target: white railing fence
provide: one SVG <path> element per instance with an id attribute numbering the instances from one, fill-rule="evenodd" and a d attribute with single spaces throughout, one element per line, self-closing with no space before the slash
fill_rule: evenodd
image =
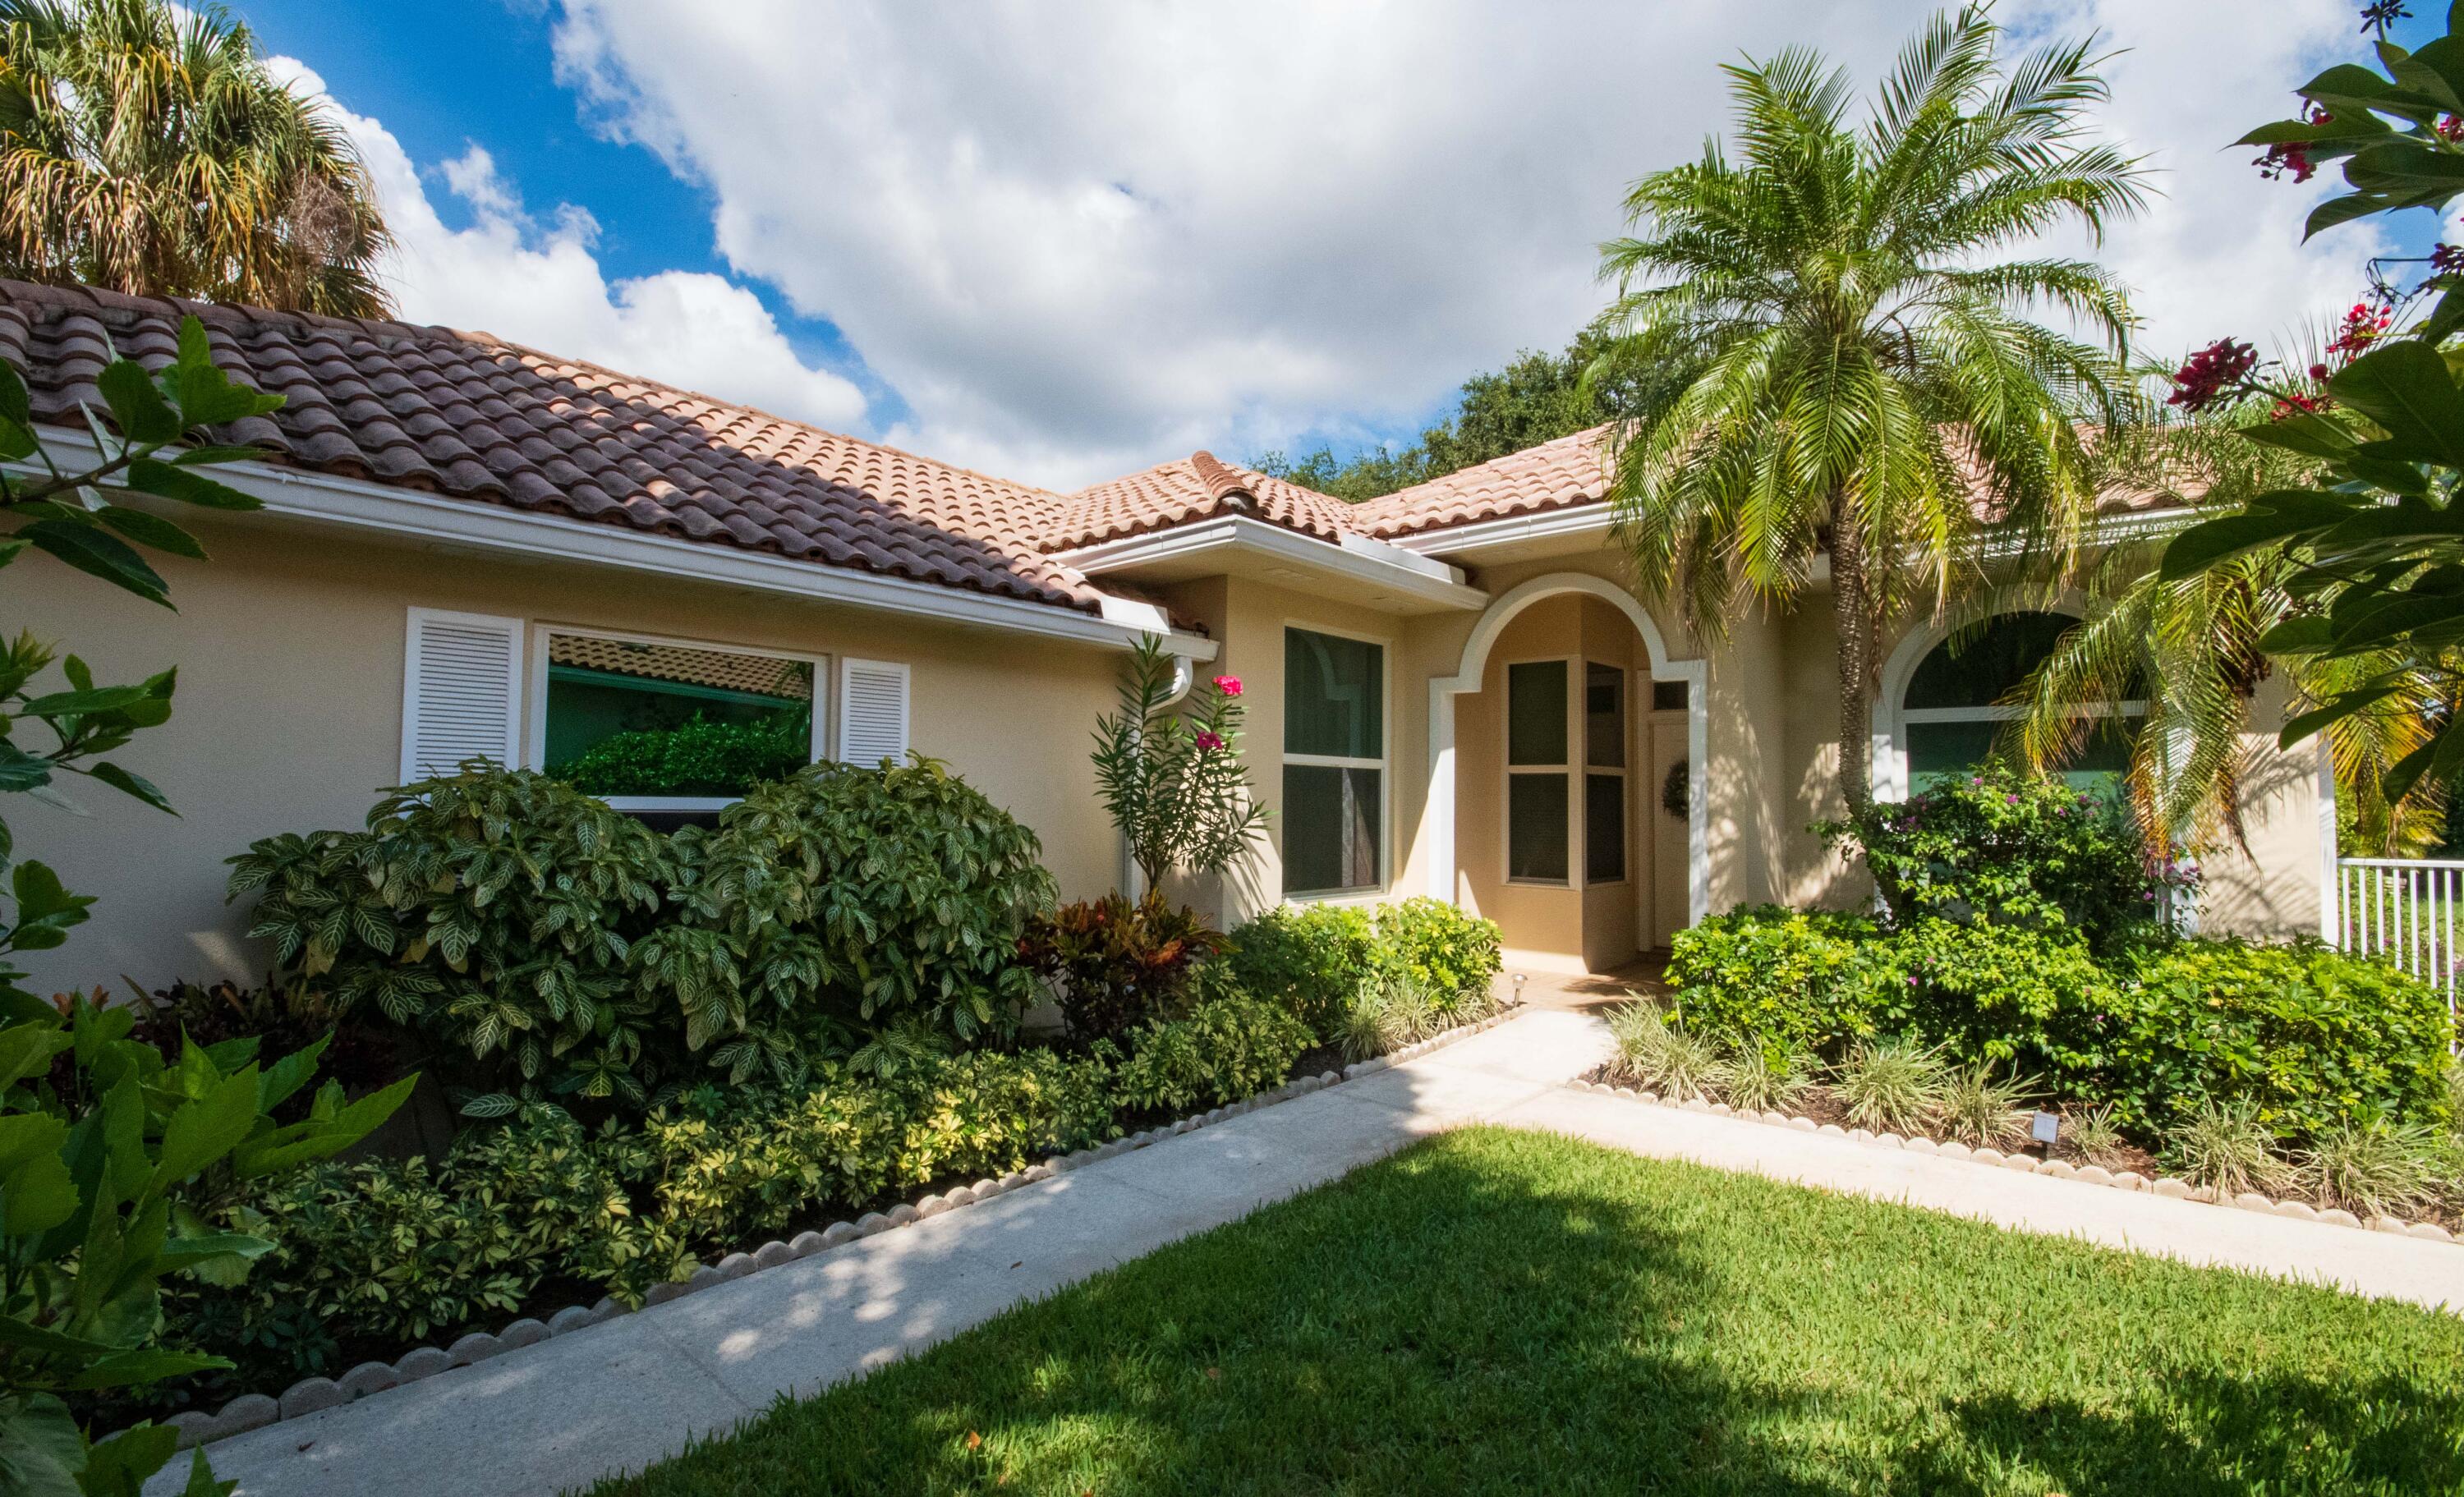
<path id="1" fill-rule="evenodd" d="M 2453 1015 L 2458 1002 L 2458 969 L 2464 958 L 2457 945 L 2464 920 L 2459 920 L 2458 903 L 2464 900 L 2464 861 L 2347 858 L 2337 860 L 2331 929 L 2336 945 L 2351 954 L 2385 958 L 2400 970 L 2424 980 L 2445 995 Z"/>

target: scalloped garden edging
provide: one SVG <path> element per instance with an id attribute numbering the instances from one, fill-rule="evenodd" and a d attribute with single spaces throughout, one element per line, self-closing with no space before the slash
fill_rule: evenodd
<path id="1" fill-rule="evenodd" d="M 2026 1154 L 2006 1154 L 1989 1147 L 1972 1148 L 1957 1141 L 1849 1129 L 1800 1114 L 1747 1111 L 1698 1097 L 1684 1102 L 1669 1102 L 1648 1090 L 1577 1078 L 1566 1084 L 1571 1088 L 1683 1111 L 1718 1115 L 1842 1138 L 1877 1147 L 1905 1150 L 2055 1178 L 2211 1204 L 2222 1204 L 2259 1213 L 2445 1243 L 2456 1243 L 2456 1236 L 2439 1224 L 2381 1216 L 2366 1222 L 2342 1208 L 2318 1208 L 2303 1200 L 2278 1200 L 2249 1191 L 2220 1201 L 2214 1190 L 2167 1176 L 2151 1179 L 2132 1171 L 2112 1172 L 2096 1165 L 2075 1165 L 2063 1160 L 2039 1160 Z"/>
<path id="2" fill-rule="evenodd" d="M 1394 1051 L 1314 1076 L 1302 1077 L 1248 1098 L 1037 1164 L 995 1179 L 987 1178 L 791 1238 L 766 1243 L 753 1252 L 729 1252 L 714 1264 L 697 1264 L 687 1277 L 653 1286 L 645 1296 L 644 1309 L 983 1200 L 1075 1169 L 1399 1064 L 1502 1024 L 1516 1012 L 1511 1007 Z M 170 1415 L 160 1422 L 178 1431 L 179 1448 L 207 1443 L 343 1404 L 634 1312 L 610 1296 L 593 1306 L 571 1306 L 542 1319 L 517 1318 L 496 1333 L 471 1332 L 445 1347 L 420 1346 L 390 1361 L 364 1361 L 336 1377 L 315 1376 L 296 1382 L 279 1396 L 247 1394 L 232 1398 L 212 1414 L 195 1408 Z"/>

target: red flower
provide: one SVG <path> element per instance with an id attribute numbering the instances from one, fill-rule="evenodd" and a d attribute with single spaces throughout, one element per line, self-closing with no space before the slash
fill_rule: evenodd
<path id="1" fill-rule="evenodd" d="M 2322 363 L 2311 365 L 2309 371 L 2310 377 L 2316 381 L 2323 382 L 2329 378 L 2331 373 L 2328 365 Z"/>
<path id="2" fill-rule="evenodd" d="M 2196 412 L 2239 385 L 2256 364 L 2256 353 L 2251 345 L 2225 339 L 2196 352 L 2172 377 L 2177 387 L 2167 403 Z"/>
<path id="3" fill-rule="evenodd" d="M 2329 354 L 2348 358 L 2361 352 L 2371 342 L 2387 332 L 2392 323 L 2392 313 L 2385 308 L 2374 308 L 2366 303 L 2355 303 L 2344 316 L 2339 336 L 2326 346 Z"/>
<path id="4" fill-rule="evenodd" d="M 2277 180 L 2288 175 L 2297 184 L 2307 182 L 2316 172 L 2316 165 L 2308 158 L 2306 145 L 2294 143 L 2271 145 L 2262 157 L 2255 159 L 2253 164 L 2260 168 L 2260 175 L 2269 180 Z"/>
<path id="5" fill-rule="evenodd" d="M 1239 697 L 1243 692 L 1243 683 L 1237 676 L 1227 675 L 1220 675 L 1212 679 L 1212 684 L 1219 693 L 1227 697 Z"/>
<path id="6" fill-rule="evenodd" d="M 2288 392 L 2279 398 L 2270 413 L 2271 421 L 2281 421 L 2302 413 L 2314 413 L 2327 408 L 2335 403 L 2325 397 L 2309 397 L 2297 392 Z"/>
<path id="7" fill-rule="evenodd" d="M 1224 738 L 1210 731 L 1199 731 L 1194 737 L 1195 745 L 1201 751 L 1219 751 L 1226 747 Z"/>
<path id="8" fill-rule="evenodd" d="M 2464 247 L 2442 244 L 2433 248 L 2429 257 L 2433 274 L 2452 274 L 2464 270 Z"/>

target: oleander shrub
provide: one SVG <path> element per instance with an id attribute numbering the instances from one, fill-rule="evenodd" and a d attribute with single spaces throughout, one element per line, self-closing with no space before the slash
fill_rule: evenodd
<path id="1" fill-rule="evenodd" d="M 1171 903 L 1153 891 L 1135 903 L 1117 893 L 1093 901 L 1075 903 L 1031 918 L 1020 945 L 1020 958 L 1050 984 L 1071 1037 L 1083 1041 L 1114 1037 L 1145 1020 L 1177 1014 L 1191 997 L 1199 964 L 1224 948 L 1225 937 L 1206 925 L 1194 910 Z"/>
<path id="2" fill-rule="evenodd" d="M 1712 916 L 1675 935 L 1665 979 L 1676 991 L 1676 1009 L 1692 1029 L 1765 1048 L 1773 1058 L 1796 1050 L 1833 1047 L 1877 1031 L 1887 976 L 1875 955 L 1875 923 L 1858 916 L 1823 912 L 1796 912 L 1764 904 Z"/>
<path id="3" fill-rule="evenodd" d="M 1844 857 L 1864 862 L 1883 894 L 1894 922 L 1934 919 L 2074 929 L 2100 951 L 2157 918 L 2167 891 L 2190 895 L 2198 882 L 2196 867 L 2148 858 L 2133 824 L 2116 801 L 2073 791 L 2063 783 L 1993 762 L 1897 803 L 1876 802 L 1862 817 L 1820 824 L 1816 828 Z"/>
<path id="4" fill-rule="evenodd" d="M 1369 912 L 1354 906 L 1313 905 L 1298 909 L 1279 906 L 1242 925 L 1230 935 L 1225 953 L 1217 964 L 1226 987 L 1280 1005 L 1300 1017 L 1322 1041 L 1337 1037 L 1350 1003 L 1377 972 L 1376 932 Z"/>
<path id="5" fill-rule="evenodd" d="M 1451 904 L 1426 896 L 1417 896 L 1379 909 L 1374 920 L 1375 964 L 1384 974 L 1408 980 L 1424 991 L 1443 1018 L 1477 1017 L 1487 1012 L 1494 980 L 1502 966 L 1502 935 L 1496 923 L 1465 913 Z"/>
<path id="6" fill-rule="evenodd" d="M 1114 1096 L 1132 1112 L 1161 1111 L 1179 1112 L 1234 1102 L 1283 1083 L 1301 1055 L 1316 1041 L 1309 1026 L 1284 1005 L 1233 993 L 1201 1001 L 1181 1020 L 1151 1021 L 1125 1035 L 1126 1053 L 1113 1077 Z"/>

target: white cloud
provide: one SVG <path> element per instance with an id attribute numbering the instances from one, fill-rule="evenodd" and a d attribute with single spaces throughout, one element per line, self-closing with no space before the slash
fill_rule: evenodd
<path id="1" fill-rule="evenodd" d="M 1208 443 L 1238 454 L 1310 429 L 1399 421 L 1523 346 L 1555 346 L 1601 304 L 1592 246 L 1617 230 L 1620 192 L 1635 176 L 1691 156 L 1727 117 L 1720 63 L 1794 44 L 1817 46 L 1867 82 L 1931 8 L 1900 0 L 1777 0 L 1757 6 L 1496 5 L 1442 0 L 1329 6 L 1299 0 L 1220 6 L 1011 0 L 952 9 L 870 0 L 823 8 L 782 0 L 565 0 L 556 34 L 561 70 L 613 135 L 647 144 L 715 195 L 717 244 L 736 269 L 780 286 L 801 313 L 830 318 L 916 413 L 895 438 L 952 458 L 1061 485 L 1107 475 Z M 2167 170 L 2149 218 L 2113 235 L 2105 258 L 2138 286 L 2150 348 L 2171 350 L 2231 332 L 2253 337 L 2349 297 L 2366 250 L 2350 231 L 2303 249 L 2298 221 L 2317 192 L 2265 183 L 2221 143 L 2277 112 L 2321 53 L 2354 50 L 2344 0 L 2282 0 L 2259 22 L 2234 0 L 2018 0 L 2013 20 L 2067 33 L 2102 25 L 2130 52 L 2115 62 L 2111 127 Z"/>
<path id="2" fill-rule="evenodd" d="M 451 229 L 439 215 L 419 172 L 396 138 L 375 120 L 353 114 L 338 103 L 337 112 L 367 161 L 385 217 L 400 248 L 385 276 L 404 319 L 488 332 L 559 356 L 595 363 L 838 429 L 854 427 L 866 411 L 863 392 L 841 375 L 804 364 L 762 303 L 748 290 L 714 274 L 674 271 L 610 282 L 593 253 L 598 226 L 585 209 L 562 204 L 542 218 L 525 211 L 517 186 L 500 175 L 488 152 L 478 144 L 436 168 L 447 188 L 470 209 L 470 227 Z M 323 93 L 322 79 L 296 62 L 277 58 L 304 89 Z"/>

